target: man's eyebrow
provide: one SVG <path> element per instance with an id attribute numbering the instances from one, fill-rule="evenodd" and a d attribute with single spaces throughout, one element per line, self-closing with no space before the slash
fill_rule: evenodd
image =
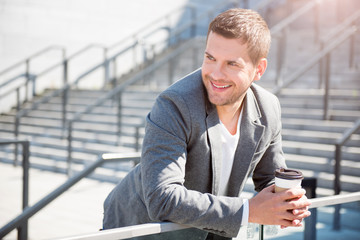
<path id="1" fill-rule="evenodd" d="M 205 51 L 205 54 L 208 55 L 212 56 L 209 52 Z"/>
<path id="2" fill-rule="evenodd" d="M 234 63 L 242 66 L 245 65 L 244 61 L 242 60 L 229 60 L 228 63 Z"/>
<path id="3" fill-rule="evenodd" d="M 233 60 L 229 60 L 226 62 L 231 63 L 235 63 L 239 65 L 244 66 L 245 64 L 244 60 L 242 59 L 237 59 Z M 215 58 L 213 55 L 206 51 L 205 50 L 205 54 L 213 58 Z"/>

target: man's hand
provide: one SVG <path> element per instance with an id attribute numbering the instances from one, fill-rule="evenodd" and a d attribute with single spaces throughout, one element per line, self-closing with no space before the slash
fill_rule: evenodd
<path id="1" fill-rule="evenodd" d="M 305 195 L 305 189 L 295 188 L 276 193 L 274 191 L 274 184 L 264 189 L 251 199 L 249 199 L 249 222 L 267 225 L 280 225 L 284 228 L 290 226 L 295 226 L 297 227 L 302 226 L 302 219 L 309 216 L 311 214 L 308 210 L 308 206 L 311 204 Z"/>

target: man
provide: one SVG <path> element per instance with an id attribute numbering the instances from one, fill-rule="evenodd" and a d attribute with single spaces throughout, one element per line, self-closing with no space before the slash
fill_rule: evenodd
<path id="1" fill-rule="evenodd" d="M 272 225 L 291 226 L 301 226 L 301 220 L 311 214 L 307 209 L 310 202 L 306 199 L 304 189 L 293 189 L 280 193 L 274 193 L 274 172 L 277 168 L 286 167 L 282 150 L 281 139 L 280 104 L 275 96 L 253 83 L 261 78 L 267 67 L 266 57 L 270 46 L 270 32 L 264 20 L 255 11 L 242 9 L 231 9 L 217 16 L 209 25 L 205 54 L 202 67 L 171 86 L 158 97 L 151 111 L 147 117 L 146 130 L 140 164 L 123 179 L 107 198 L 104 204 L 104 229 L 153 222 L 171 221 L 195 227 L 190 236 L 181 232 L 175 235 L 179 240 L 183 236 L 188 239 L 224 239 L 238 236 L 240 225 L 245 225 L 249 222 Z M 239 197 L 246 180 L 252 174 L 255 190 L 260 191 L 254 198 L 247 200 Z"/>

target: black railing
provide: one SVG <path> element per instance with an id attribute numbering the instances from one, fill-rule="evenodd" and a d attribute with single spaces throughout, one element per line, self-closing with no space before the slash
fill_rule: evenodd
<path id="1" fill-rule="evenodd" d="M 0 100 L 3 98 L 8 96 L 12 93 L 17 93 L 17 111 L 14 122 L 14 134 L 16 139 L 19 135 L 21 119 L 32 111 L 37 109 L 41 104 L 46 103 L 55 97 L 62 96 L 62 115 L 63 133 L 65 130 L 65 126 L 67 118 L 67 101 L 70 89 L 79 85 L 80 81 L 92 73 L 100 69 L 104 69 L 104 84 L 111 82 L 110 69 L 111 62 L 113 65 L 113 75 L 112 80 L 115 84 L 117 70 L 116 69 L 116 62 L 119 57 L 132 52 L 134 61 L 133 65 L 129 71 L 141 67 L 145 61 L 150 60 L 146 56 L 150 55 L 149 54 L 144 45 L 144 39 L 154 34 L 160 29 L 170 29 L 168 23 L 161 23 L 160 27 L 158 23 L 168 19 L 177 11 L 182 11 L 189 8 L 192 11 L 194 11 L 193 7 L 189 6 L 185 6 L 174 10 L 149 24 L 145 27 L 140 29 L 137 33 L 123 39 L 123 40 L 108 47 L 98 44 L 91 44 L 81 49 L 67 58 L 65 56 L 65 49 L 62 48 L 63 52 L 63 60 L 59 63 L 52 66 L 39 73 L 35 74 L 29 72 L 29 64 L 31 60 L 51 50 L 56 47 L 51 47 L 43 50 L 31 56 L 25 60 L 26 66 L 26 73 L 11 79 L 2 84 L 2 89 L 8 86 L 12 86 L 13 82 L 20 77 L 26 77 L 26 82 L 15 88 L 11 88 L 5 93 L 0 95 Z M 20 109 L 21 103 L 22 103 L 20 99 L 25 98 L 20 96 L 20 90 L 23 86 L 27 87 L 29 82 L 33 82 L 33 94 L 35 97 L 36 79 L 60 67 L 64 68 L 62 72 L 63 78 L 63 87 L 57 90 L 50 92 L 40 99 L 32 103 L 32 105 L 26 109 Z M 103 51 L 103 59 L 99 63 L 80 75 L 74 80 L 70 82 L 69 75 L 69 63 L 90 50 L 96 48 L 101 48 Z M 1 72 L 1 74 L 4 74 L 24 63 L 21 62 Z M 136 60 L 139 50 L 137 49 L 141 47 L 141 51 L 144 56 L 143 59 Z M 117 52 L 111 57 L 107 56 L 111 50 Z M 153 30 L 152 25 L 158 26 Z M 29 90 L 25 90 L 26 94 Z M 28 99 L 27 94 L 25 99 Z M 150 28 L 152 31 L 148 32 Z M 15 158 L 17 155 L 15 152 Z"/>
<path id="2" fill-rule="evenodd" d="M 334 182 L 334 191 L 335 195 L 337 195 L 341 193 L 341 182 L 340 178 L 341 174 L 341 169 L 342 151 L 342 147 L 346 144 L 348 140 L 350 140 L 351 136 L 360 130 L 360 119 L 358 119 L 354 124 L 352 127 L 345 131 L 341 138 L 338 139 L 335 144 L 335 156 L 334 173 L 335 177 Z M 340 213 L 341 205 L 336 205 L 335 208 L 333 225 L 333 229 L 336 230 L 340 230 L 341 227 L 340 222 Z"/>
<path id="3" fill-rule="evenodd" d="M 68 159 L 67 157 L 68 167 L 67 171 L 69 175 L 71 175 L 72 169 L 72 152 L 73 130 L 73 126 L 75 122 L 81 121 L 81 118 L 86 114 L 90 113 L 97 107 L 103 105 L 107 101 L 116 97 L 118 100 L 118 107 L 117 105 L 118 112 L 117 117 L 118 135 L 121 131 L 121 118 L 122 114 L 121 97 L 122 92 L 124 92 L 128 86 L 144 80 L 144 77 L 149 75 L 156 70 L 161 67 L 168 63 L 173 59 L 179 56 L 179 54 L 184 53 L 186 49 L 197 48 L 196 42 L 199 41 L 195 38 L 184 44 L 175 50 L 170 54 L 163 58 L 158 60 L 151 65 L 142 70 L 140 73 L 131 78 L 125 82 L 119 85 L 109 92 L 96 100 L 94 104 L 88 106 L 85 110 L 81 112 L 77 112 L 71 120 L 68 120 L 68 131 L 67 135 L 68 145 Z M 137 135 L 136 142 L 138 145 L 139 140 Z M 139 146 L 136 147 L 139 148 Z"/>
<path id="4" fill-rule="evenodd" d="M 153 223 L 143 224 L 126 227 L 100 231 L 82 235 L 60 238 L 58 239 L 67 240 L 90 240 L 107 239 L 109 240 L 128 239 L 145 236 L 150 236 L 154 234 L 160 234 L 173 231 L 177 231 L 185 229 L 192 228 L 185 225 L 175 223 L 167 222 L 162 222 L 160 223 Z M 320 207 L 330 206 L 338 204 L 345 203 L 360 201 L 360 192 L 353 193 L 335 196 L 323 197 L 311 199 L 310 210 Z M 261 230 L 261 226 L 260 224 L 258 233 L 259 235 L 259 239 L 263 240 L 264 238 L 263 232 Z M 312 237 L 307 239 L 305 234 L 303 239 L 316 240 L 316 234 L 314 235 L 308 235 Z M 291 236 L 288 237 L 291 239 Z"/>
<path id="5" fill-rule="evenodd" d="M 26 206 L 21 214 L 16 217 L 7 224 L 0 229 L 0 240 L 16 228 L 21 229 L 21 234 L 18 239 L 21 240 L 27 240 L 27 223 L 30 217 L 31 217 L 42 209 L 55 199 L 66 191 L 82 179 L 88 176 L 97 168 L 101 166 L 106 163 L 115 162 L 127 162 L 131 161 L 137 163 L 139 162 L 140 158 L 140 153 L 136 152 L 132 153 L 112 154 L 104 154 L 96 161 L 89 165 L 83 170 L 77 174 L 70 178 L 63 184 L 59 187 L 47 195 L 39 201 L 30 207 L 27 207 L 27 201 Z M 28 197 L 28 193 L 26 196 Z"/>
<path id="6" fill-rule="evenodd" d="M 29 169 L 30 165 L 29 160 L 30 154 L 29 150 L 30 142 L 26 140 L 0 140 L 0 146 L 3 145 L 9 145 L 14 144 L 15 146 L 20 145 L 22 145 L 22 162 L 23 174 L 22 195 L 22 208 L 24 211 L 28 208 L 29 192 Z M 28 233 L 28 222 L 29 221 L 25 220 L 18 225 L 16 227 L 18 231 L 18 239 L 27 239 Z M 1 233 L 0 235 L 0 239 L 2 239 Z M 7 195 L 4 192 L 3 195 Z"/>
<path id="7" fill-rule="evenodd" d="M 0 229 L 0 239 L 4 237 L 13 230 L 24 226 L 30 218 L 77 183 L 82 179 L 88 177 L 96 169 L 107 163 L 116 162 L 134 162 L 136 165 L 140 160 L 140 152 L 134 152 L 132 153 L 127 153 L 115 154 L 117 153 L 104 154 L 87 167 L 70 178 L 63 184 L 30 207 L 25 208 L 24 211 Z M 179 230 L 189 228 L 188 226 L 181 225 L 173 223 L 161 223 L 157 224 L 151 224 L 141 225 L 125 228 L 121 228 L 108 231 L 104 231 L 97 233 L 68 238 L 63 239 L 100 239 L 106 236 L 113 236 L 109 239 L 125 239 L 131 236 L 142 236 L 157 233 Z M 315 198 L 316 179 L 311 178 L 309 179 L 304 179 L 303 187 L 307 190 L 307 195 L 311 200 L 312 204 L 311 206 L 313 214 L 317 212 L 315 208 L 322 206 L 330 205 L 360 200 L 360 193 L 352 194 L 336 197 Z M 305 224 L 304 239 L 312 240 L 316 239 L 316 214 L 308 218 L 307 217 Z M 19 235 L 19 239 L 23 240 L 27 240 L 27 228 L 22 228 L 22 235 Z M 259 230 L 259 239 L 263 239 L 263 232 Z"/>
<path id="8" fill-rule="evenodd" d="M 118 85 L 114 84 L 112 91 L 96 100 L 94 104 L 88 106 L 84 111 L 76 113 L 72 119 L 68 120 L 67 129 L 68 133 L 67 137 L 68 143 L 68 174 L 71 174 L 72 154 L 72 142 L 73 138 L 72 134 L 73 130 L 73 123 L 80 120 L 83 116 L 85 114 L 91 113 L 95 107 L 99 106 L 108 100 L 113 99 L 117 101 L 118 109 L 117 117 L 118 115 L 117 124 L 118 128 L 117 133 L 121 134 L 121 113 L 122 109 L 121 102 L 121 96 L 126 87 L 144 79 L 144 77 L 157 69 L 163 64 L 169 63 L 169 80 L 173 79 L 172 63 L 174 58 L 183 53 L 185 49 L 183 45 L 179 48 L 174 50 L 171 54 L 165 57 L 165 58 L 154 63 L 145 57 L 146 60 L 153 64 L 144 65 L 141 72 L 133 77 Z M 187 23 L 177 28 L 170 31 L 168 36 L 164 41 L 164 43 L 169 43 L 172 39 L 172 45 L 179 46 L 179 43 L 184 42 L 187 38 L 181 40 L 180 36 L 184 33 L 190 30 L 191 34 L 187 37 L 191 39 L 195 38 L 196 30 L 198 22 L 203 20 L 214 14 L 221 9 L 226 8 L 233 7 L 237 5 L 236 1 L 228 0 L 224 0 L 209 10 L 199 15 L 192 14 L 193 18 Z M 116 62 L 117 58 L 134 47 L 134 45 L 116 54 L 79 76 L 75 82 L 77 83 L 86 76 L 91 74 L 101 67 L 106 65 L 107 67 L 112 62 Z M 196 65 L 197 59 L 196 56 L 193 60 L 194 64 L 194 69 L 198 67 Z M 153 52 L 151 54 L 154 59 L 159 53 Z M 189 48 L 194 47 L 187 43 L 184 44 Z M 138 138 L 136 138 L 136 143 L 138 143 Z M 134 44 L 138 44 L 137 40 Z M 197 52 L 195 48 L 193 52 Z M 147 51 L 144 56 L 147 56 Z M 162 44 L 158 42 L 155 44 Z M 170 49 L 163 49 L 167 51 Z M 154 47 L 150 48 L 154 50 Z M 174 42 L 173 40 L 178 39 Z"/>
<path id="9" fill-rule="evenodd" d="M 330 74 L 330 61 L 331 53 L 340 45 L 345 41 L 353 36 L 357 33 L 358 29 L 354 26 L 349 28 L 341 35 L 334 39 L 322 50 L 317 53 L 310 59 L 304 64 L 295 71 L 288 77 L 286 81 L 284 81 L 279 85 L 278 85 L 271 91 L 278 96 L 281 92 L 281 90 L 300 79 L 304 74 L 318 64 L 325 58 L 327 63 L 325 71 L 326 73 L 325 81 L 324 108 L 324 119 L 328 119 L 328 106 L 329 96 Z"/>
<path id="10" fill-rule="evenodd" d="M 36 80 L 38 76 L 44 74 L 53 69 L 57 67 L 59 63 L 57 63 L 49 68 L 45 69 L 41 74 L 35 74 L 31 69 L 31 62 L 51 52 L 57 51 L 61 51 L 61 58 L 60 63 L 63 62 L 66 55 L 66 51 L 64 47 L 60 46 L 50 46 L 40 51 L 35 53 L 23 60 L 7 68 L 0 72 L 0 77 L 5 75 L 17 68 L 23 67 L 25 68 L 24 73 L 18 74 L 18 75 L 7 80 L 0 85 L 0 89 L 5 92 L 0 93 L 0 100 L 4 101 L 3 99 L 7 98 L 6 102 L 12 102 L 8 100 L 8 99 L 11 94 L 16 94 L 16 98 L 15 103 L 18 107 L 18 111 L 22 103 L 27 101 L 30 99 L 36 95 Z M 22 92 L 24 92 L 24 96 L 20 96 L 21 89 L 23 89 Z M 31 98 L 29 96 L 30 91 L 32 94 Z M 30 83 L 32 85 L 31 92 L 30 89 Z"/>
<path id="11" fill-rule="evenodd" d="M 159 52 L 155 52 L 155 45 L 163 45 L 165 50 L 171 44 L 175 45 L 181 41 L 181 35 L 189 30 L 188 38 L 192 38 L 196 35 L 198 23 L 207 18 L 211 18 L 215 13 L 228 8 L 243 5 L 242 7 L 247 7 L 247 1 L 223 0 L 211 9 L 200 14 L 196 14 L 196 9 L 191 4 L 177 9 L 157 19 L 141 29 L 134 34 L 108 47 L 97 44 L 92 44 L 85 47 L 69 57 L 65 58 L 65 49 L 63 49 L 63 60 L 59 63 L 37 74 L 27 72 L 24 76 L 28 77 L 28 82 L 33 82 L 33 95 L 35 95 L 35 86 L 38 78 L 52 71 L 57 68 L 62 67 L 63 87 L 49 93 L 40 99 L 32 103 L 32 105 L 26 109 L 20 109 L 21 104 L 20 100 L 17 101 L 17 111 L 14 122 L 14 134 L 16 138 L 19 136 L 20 127 L 22 118 L 38 108 L 42 104 L 48 102 L 55 97 L 62 96 L 62 115 L 63 137 L 66 129 L 66 122 L 68 118 L 67 101 L 70 89 L 76 87 L 86 77 L 100 69 L 104 69 L 104 84 L 113 82 L 113 88 L 116 88 L 118 70 L 117 65 L 119 58 L 123 56 L 127 58 L 126 62 L 132 62 L 127 59 L 132 52 L 133 63 L 129 71 L 143 66 L 151 62 L 149 56 L 153 58 Z M 78 76 L 74 81 L 70 81 L 69 76 L 69 63 L 81 55 L 94 48 L 103 48 L 103 61 Z M 187 23 L 173 29 L 168 21 L 172 15 L 180 11 L 185 11 L 185 9 L 190 9 L 190 19 Z M 146 40 L 161 30 L 167 31 L 167 37 L 160 42 L 152 43 L 148 47 Z M 261 1 L 254 9 L 258 10 L 265 8 L 276 0 L 269 0 L 265 1 Z M 26 63 L 30 61 L 35 57 L 47 51 L 44 50 L 26 59 Z M 17 100 L 21 98 L 19 89 L 11 89 L 7 95 L 11 92 L 17 92 Z M 111 50 L 116 52 L 112 57 L 108 57 Z M 140 60 L 138 58 L 139 54 L 143 56 Z M 2 72 L 8 72 L 12 67 Z M 7 85 L 13 81 L 6 81 Z M 122 68 L 127 69 L 123 65 Z"/>
<path id="12" fill-rule="evenodd" d="M 319 34 L 319 23 L 318 19 L 319 15 L 319 5 L 322 1 L 311 1 L 287 17 L 271 28 L 271 32 L 272 38 L 277 40 L 276 66 L 276 72 L 275 81 L 277 86 L 280 86 L 283 82 L 283 75 L 285 67 L 284 63 L 286 62 L 286 53 L 288 49 L 286 48 L 288 35 L 289 35 L 289 30 L 290 26 L 302 16 L 306 14 L 311 11 L 315 11 L 314 18 L 316 19 L 313 21 L 314 27 L 315 39 L 317 39 Z"/>

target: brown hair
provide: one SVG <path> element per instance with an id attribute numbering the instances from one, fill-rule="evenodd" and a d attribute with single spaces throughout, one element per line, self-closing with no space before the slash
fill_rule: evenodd
<path id="1" fill-rule="evenodd" d="M 266 58 L 270 49 L 271 39 L 270 31 L 265 20 L 261 17 L 259 13 L 249 9 L 234 8 L 226 11 L 218 15 L 210 24 L 208 30 L 208 37 L 210 32 L 216 33 L 226 38 L 235 39 L 241 39 L 243 43 L 247 43 L 248 47 L 248 53 L 254 65 L 258 63 L 261 58 Z"/>

